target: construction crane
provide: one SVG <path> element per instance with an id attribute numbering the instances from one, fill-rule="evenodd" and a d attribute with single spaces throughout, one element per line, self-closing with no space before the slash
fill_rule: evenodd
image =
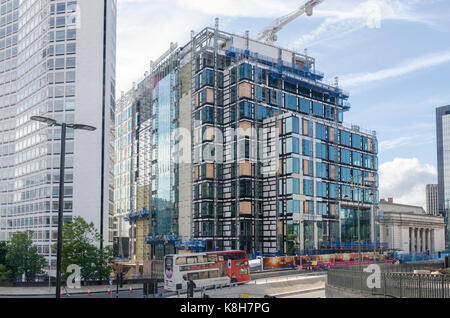
<path id="1" fill-rule="evenodd" d="M 312 16 L 313 12 L 313 8 L 323 2 L 325 0 L 309 0 L 297 10 L 287 15 L 276 20 L 272 25 L 265 28 L 262 32 L 257 35 L 256 40 L 260 41 L 264 40 L 265 44 L 273 44 L 278 40 L 277 34 L 282 28 L 305 13 L 309 16 Z"/>

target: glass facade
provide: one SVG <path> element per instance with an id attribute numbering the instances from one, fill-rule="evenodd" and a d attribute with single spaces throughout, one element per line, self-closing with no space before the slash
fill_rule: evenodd
<path id="1" fill-rule="evenodd" d="M 293 254 L 303 250 L 318 249 L 341 240 L 355 241 L 355 228 L 349 220 L 354 213 L 344 212 L 358 204 L 365 212 L 377 198 L 376 184 L 373 189 L 366 183 L 373 179 L 377 180 L 377 140 L 375 135 L 344 126 L 342 114 L 349 109 L 347 101 L 349 95 L 340 89 L 321 83 L 323 75 L 314 71 L 314 59 L 294 52 L 283 51 L 284 56 L 293 57 L 288 61 L 277 62 L 261 53 L 234 47 L 216 51 L 204 43 L 204 39 L 213 39 L 222 33 L 207 28 L 194 36 L 189 45 L 178 50 L 170 59 L 172 64 L 190 65 L 190 71 L 181 75 L 178 83 L 173 81 L 177 72 L 171 69 L 161 75 L 153 70 L 149 78 L 157 78 L 151 87 L 152 100 L 145 108 L 151 111 L 151 136 L 148 142 L 152 151 L 151 168 L 152 218 L 150 235 L 163 235 L 179 231 L 176 225 L 178 215 L 186 215 L 191 222 L 191 239 L 205 241 L 206 250 L 243 249 L 250 253 L 258 251 L 264 254 L 284 253 Z M 175 128 L 174 121 L 183 126 L 187 122 L 192 123 L 191 162 L 186 168 L 181 168 L 173 154 L 179 143 L 170 137 Z M 182 207 L 177 193 L 179 176 L 185 172 L 191 175 L 191 201 Z M 188 119 L 174 116 L 178 111 L 180 94 L 187 99 L 192 113 Z M 362 231 L 361 240 L 371 240 L 371 219 L 365 213 L 360 219 Z M 275 173 L 267 173 L 269 158 L 278 163 Z M 277 131 L 276 138 L 267 138 L 269 132 Z M 145 109 L 140 105 L 140 114 Z"/>
<path id="2" fill-rule="evenodd" d="M 36 122 L 30 121 L 30 116 L 39 115 L 52 118 L 59 122 L 73 124 L 81 107 L 75 103 L 84 92 L 77 84 L 78 61 L 80 54 L 78 46 L 85 41 L 95 42 L 94 38 L 89 39 L 78 36 L 80 2 L 84 4 L 85 0 L 69 1 L 31 0 L 27 1 L 11 0 L 3 0 L 0 4 L 0 240 L 9 240 L 14 231 L 34 230 L 33 239 L 38 248 L 38 252 L 48 257 L 56 255 L 50 247 L 56 240 L 59 185 L 60 135 L 61 131 L 59 127 L 49 128 Z M 68 129 L 66 145 L 64 221 L 70 221 L 74 215 L 74 207 L 76 168 L 81 162 L 75 145 L 73 129 Z M 114 91 L 110 96 L 106 96 L 106 112 L 114 114 Z M 110 54 L 115 55 L 115 46 L 111 45 L 111 50 L 105 58 L 115 67 L 115 62 L 109 59 Z M 114 75 L 106 80 L 106 85 L 114 86 Z M 112 242 L 112 234 L 106 231 L 105 238 L 107 243 Z M 115 18 L 115 4 L 107 10 Z M 103 37 L 98 39 L 98 47 L 103 48 Z M 100 129 L 101 122 L 88 122 Z M 108 42 L 116 37 L 114 33 L 108 38 Z M 105 216 L 110 210 L 106 203 Z M 100 14 L 103 22 L 103 7 Z M 102 65 L 103 57 L 97 62 Z M 102 83 L 92 83 L 100 87 Z M 105 188 L 110 185 L 105 181 Z M 108 230 L 107 223 L 103 228 Z"/>
<path id="3" fill-rule="evenodd" d="M 439 107 L 436 110 L 437 146 L 438 179 L 438 205 L 439 213 L 444 215 L 446 220 L 446 231 L 445 235 L 446 239 L 446 248 L 450 250 L 450 225 L 448 221 L 449 220 L 450 202 L 450 105 L 447 106 Z"/>

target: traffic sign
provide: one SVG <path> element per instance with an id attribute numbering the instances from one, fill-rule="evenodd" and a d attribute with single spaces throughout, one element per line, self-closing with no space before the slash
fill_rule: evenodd
<path id="1" fill-rule="evenodd" d="M 232 266 L 232 262 L 231 259 L 228 259 L 228 267 L 230 270 Z"/>

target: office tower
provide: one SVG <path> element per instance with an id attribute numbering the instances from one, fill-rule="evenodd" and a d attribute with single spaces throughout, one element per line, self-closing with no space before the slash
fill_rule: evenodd
<path id="1" fill-rule="evenodd" d="M 59 122 L 88 124 L 98 129 L 94 132 L 67 130 L 65 185 L 64 221 L 68 221 L 77 216 L 82 216 L 87 222 L 92 222 L 105 239 L 105 244 L 112 244 L 112 232 L 109 226 L 113 211 L 112 160 L 113 151 L 112 132 L 114 122 L 115 80 L 116 0 L 94 1 L 88 0 L 66 1 L 34 0 L 7 0 L 1 2 L 0 31 L 0 182 L 0 240 L 8 240 L 15 231 L 34 230 L 34 241 L 40 252 L 55 263 L 55 252 L 48 247 L 56 243 L 59 183 L 60 129 L 29 120 L 31 116 L 37 115 L 53 118 Z"/>
<path id="2" fill-rule="evenodd" d="M 150 245 L 148 255 L 152 258 L 183 249 L 229 250 L 242 249 L 250 253 L 277 254 L 294 254 L 304 250 L 349 247 L 358 240 L 370 243 L 378 238 L 372 204 L 378 200 L 378 178 L 377 139 L 374 131 L 364 132 L 357 126 L 343 125 L 344 112 L 350 111 L 349 94 L 337 87 L 323 83 L 324 74 L 315 69 L 315 59 L 309 56 L 253 40 L 247 36 L 240 36 L 221 31 L 217 28 L 207 28 L 196 34 L 192 33 L 190 42 L 180 47 L 172 43 L 169 50 L 152 64 L 146 78 L 137 85 L 135 94 L 137 159 L 136 190 L 132 195 L 141 203 L 126 217 L 138 233 L 134 239 L 137 251 L 142 240 Z"/>
<path id="3" fill-rule="evenodd" d="M 438 185 L 436 184 L 428 184 L 430 185 L 426 185 L 426 212 L 431 215 L 437 216 L 439 215 L 438 202 Z"/>
<path id="4" fill-rule="evenodd" d="M 446 230 L 446 247 L 450 249 L 450 231 L 449 216 L 450 184 L 450 105 L 446 106 L 436 108 L 437 147 L 438 178 L 438 190 L 439 212 L 445 216 L 447 229 Z"/>

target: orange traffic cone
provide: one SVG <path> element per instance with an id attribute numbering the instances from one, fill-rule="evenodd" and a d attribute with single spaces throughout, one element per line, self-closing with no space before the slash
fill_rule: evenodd
<path id="1" fill-rule="evenodd" d="M 61 286 L 61 291 L 60 296 L 63 297 L 64 297 L 63 289 Z"/>
<path id="2" fill-rule="evenodd" d="M 88 296 L 91 296 L 90 289 L 89 287 L 88 290 Z"/>

